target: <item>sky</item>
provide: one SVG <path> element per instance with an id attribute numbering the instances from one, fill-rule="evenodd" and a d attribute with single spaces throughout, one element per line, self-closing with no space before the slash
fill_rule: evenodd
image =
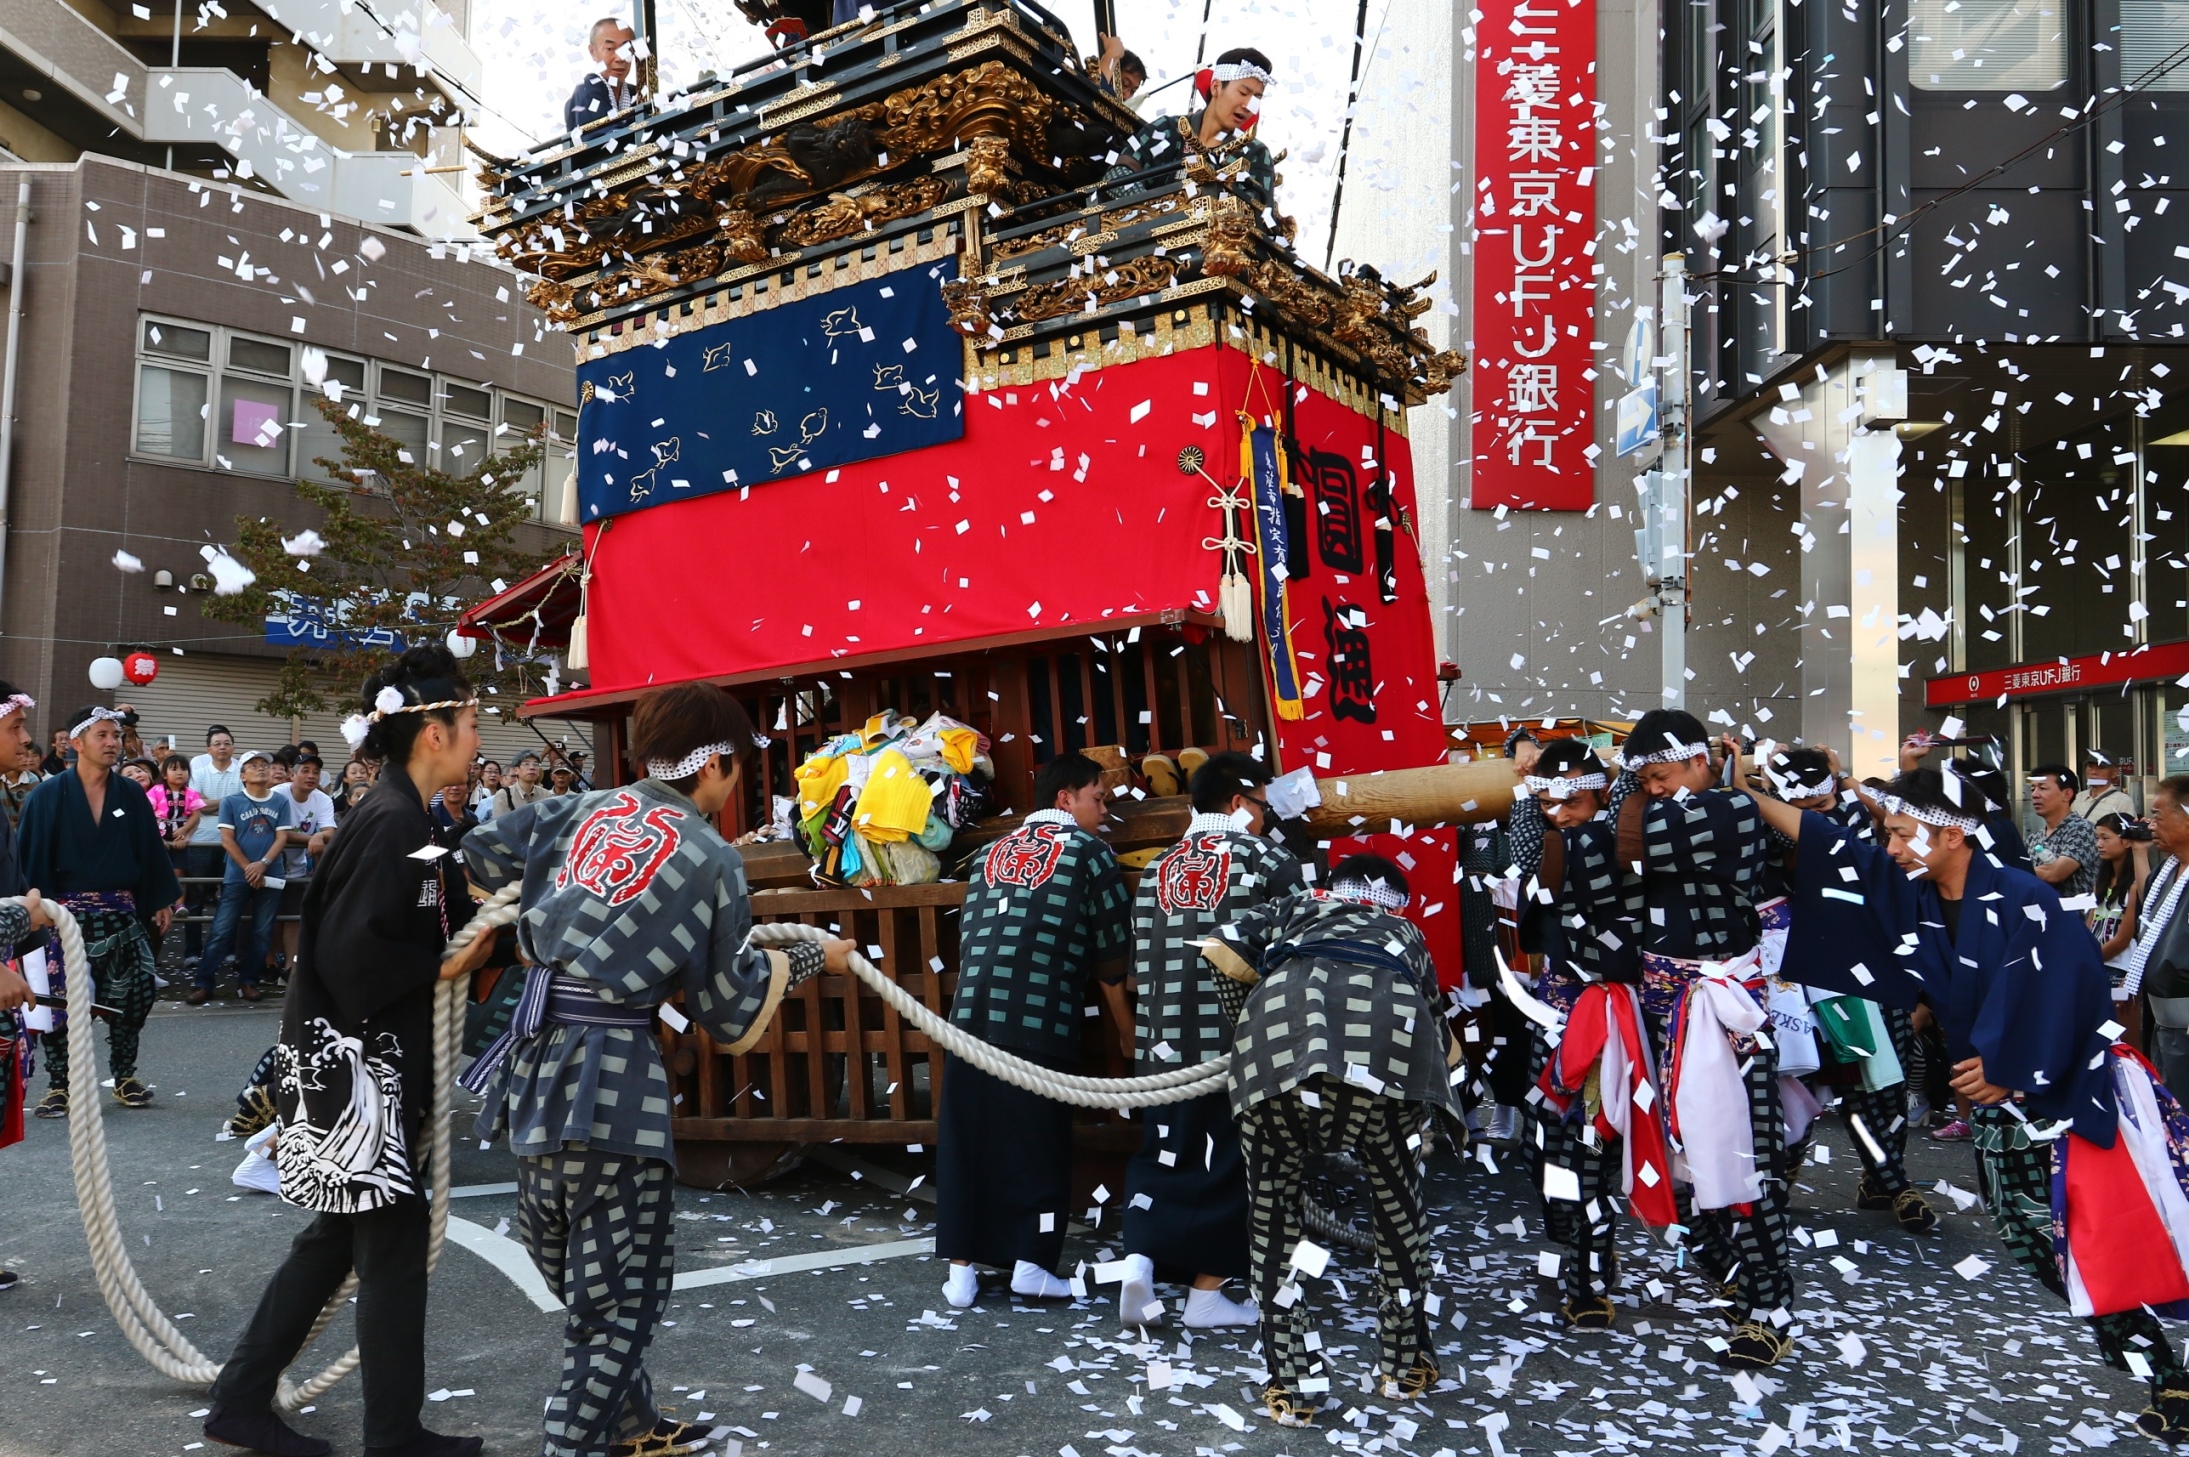
<path id="1" fill-rule="evenodd" d="M 1233 45 L 1253 44 L 1271 56 L 1278 81 L 1266 104 L 1262 135 L 1273 151 L 1286 152 L 1284 205 L 1300 224 L 1299 245 L 1308 262 L 1323 262 L 1358 7 L 1340 0 L 1228 0 L 1214 8 L 1214 26 L 1204 39 L 1208 59 Z M 472 130 L 478 144 L 503 156 L 559 134 L 561 104 L 586 68 L 583 45 L 592 20 L 630 7 L 561 5 L 546 12 L 523 0 L 472 0 L 472 40 L 485 63 L 487 115 Z M 1383 135 L 1407 116 L 1406 99 L 1430 82 L 1411 65 L 1401 37 L 1383 32 L 1393 0 L 1368 0 L 1363 90 L 1377 101 L 1360 109 L 1347 185 L 1361 206 L 1378 192 Z M 662 31 L 661 75 L 669 88 L 690 84 L 707 69 L 723 72 L 768 53 L 765 39 L 726 0 L 657 0 Z M 1119 23 L 1125 42 L 1148 63 L 1152 87 L 1189 74 L 1203 43 L 1204 4 L 1188 0 L 1119 0 Z M 1093 52 L 1093 6 L 1082 0 L 1062 0 L 1052 11 L 1070 25 L 1082 54 Z M 1162 111 L 1190 96 L 1190 82 L 1183 81 L 1153 100 Z"/>

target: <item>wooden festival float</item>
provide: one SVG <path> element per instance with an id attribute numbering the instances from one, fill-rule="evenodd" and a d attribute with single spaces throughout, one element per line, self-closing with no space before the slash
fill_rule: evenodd
<path id="1" fill-rule="evenodd" d="M 808 755 L 877 718 L 949 717 L 983 735 L 991 815 L 963 827 L 936 883 L 816 887 L 809 857 L 785 840 L 748 849 L 756 916 L 842 927 L 908 990 L 939 1011 L 952 996 L 965 853 L 1016 822 L 1041 761 L 1080 748 L 1115 766 L 1114 845 L 1134 869 L 1182 834 L 1188 810 L 1164 773 L 1192 750 L 1252 749 L 1324 781 L 1316 832 L 1367 843 L 1413 867 L 1418 920 L 1457 975 L 1456 822 L 1504 812 L 1513 782 L 1504 763 L 1449 767 L 1426 598 L 1405 409 L 1445 390 L 1462 365 L 1413 325 L 1427 301 L 1361 265 L 1330 276 L 1299 261 L 1290 222 L 1226 190 L 1222 156 L 1127 185 L 1101 181 L 1137 119 L 1092 84 L 1061 21 L 1024 0 L 939 0 L 894 7 L 485 171 L 482 228 L 576 345 L 580 445 L 565 510 L 582 528 L 582 551 L 472 610 L 463 630 L 519 649 L 560 651 L 585 687 L 525 704 L 523 714 L 594 721 L 605 775 L 624 774 L 624 719 L 647 686 L 700 680 L 737 694 L 767 738 L 762 786 L 725 818 L 732 833 L 764 825 Z M 937 1081 L 932 1048 L 854 980 L 827 976 L 805 985 L 752 1052 L 732 1057 L 697 1031 L 661 1034 L 680 1100 L 676 1129 L 684 1179 L 703 1184 L 753 1177 L 799 1144 L 932 1142 Z M 1086 1151 L 1123 1153 L 1139 1132 L 1112 1113 L 1080 1123 Z M 1090 1020 L 1088 1070 L 1125 1073 L 1113 1031 Z"/>

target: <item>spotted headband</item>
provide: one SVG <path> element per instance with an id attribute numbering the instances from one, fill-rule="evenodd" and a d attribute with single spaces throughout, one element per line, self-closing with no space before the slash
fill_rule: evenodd
<path id="1" fill-rule="evenodd" d="M 1332 891 L 1338 897 L 1394 912 L 1404 908 L 1410 899 L 1408 894 L 1382 880 L 1349 880 L 1333 884 Z"/>
<path id="2" fill-rule="evenodd" d="M 712 758 L 718 755 L 734 755 L 737 746 L 728 742 L 714 742 L 697 747 L 680 760 L 649 759 L 646 765 L 649 776 L 656 780 L 669 781 L 681 780 L 695 774 Z"/>
<path id="3" fill-rule="evenodd" d="M 1245 79 L 1256 79 L 1267 85 L 1275 84 L 1273 75 L 1266 70 L 1249 62 L 1216 63 L 1208 69 L 1211 76 L 1219 85 Z"/>
<path id="4" fill-rule="evenodd" d="M 1524 785 L 1532 793 L 1548 796 L 1563 801 L 1579 791 L 1607 788 L 1609 782 L 1607 774 L 1599 771 L 1569 776 L 1546 777 L 1534 775 L 1524 776 Z"/>
<path id="5" fill-rule="evenodd" d="M 1680 762 L 1707 755 L 1708 743 L 1683 744 L 1675 741 L 1663 749 L 1638 755 L 1622 753 L 1620 757 L 1622 765 L 1627 768 L 1638 768 L 1649 764 Z"/>
<path id="6" fill-rule="evenodd" d="M 1981 828 L 1982 822 L 1979 817 L 1959 812 L 1916 805 L 1899 796 L 1884 790 L 1871 790 L 1870 794 L 1888 814 L 1905 815 L 1923 824 L 1938 828 L 1954 828 L 1971 834 Z"/>
<path id="7" fill-rule="evenodd" d="M 99 723 L 107 721 L 122 722 L 128 717 L 123 711 L 95 706 L 86 719 L 69 730 L 67 736 L 71 741 Z M 22 701 L 28 703 L 27 698 Z"/>
<path id="8" fill-rule="evenodd" d="M 35 701 L 26 694 L 17 693 L 0 701 L 0 719 L 20 710 L 26 712 L 35 706 Z"/>
<path id="9" fill-rule="evenodd" d="M 375 708 L 371 714 L 353 714 L 341 724 L 341 733 L 353 751 L 362 745 L 372 724 L 397 713 L 457 710 L 476 705 L 479 700 L 475 697 L 459 700 L 446 700 L 412 704 L 404 701 L 401 689 L 391 685 L 382 688 L 374 700 Z"/>
<path id="10" fill-rule="evenodd" d="M 1766 770 L 1775 790 L 1781 798 L 1789 801 L 1816 797 L 1837 792 L 1837 784 L 1835 778 L 1827 777 L 1813 784 L 1806 784 L 1791 776 L 1783 776 Z"/>

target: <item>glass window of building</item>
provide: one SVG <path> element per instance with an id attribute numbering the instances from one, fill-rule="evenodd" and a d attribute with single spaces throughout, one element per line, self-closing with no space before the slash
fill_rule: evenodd
<path id="1" fill-rule="evenodd" d="M 209 383 L 206 374 L 145 363 L 139 369 L 135 448 L 139 453 L 198 463 L 203 460 Z"/>
<path id="2" fill-rule="evenodd" d="M 141 319 L 132 451 L 141 456 L 268 477 L 301 476 L 327 482 L 335 477 L 319 460 L 340 460 L 341 436 L 321 408 L 330 404 L 397 442 L 407 462 L 459 476 L 475 473 L 493 453 L 514 448 L 544 431 L 550 459 L 567 463 L 576 433 L 576 413 L 474 381 L 436 375 L 366 358 L 318 351 L 221 327 L 149 317 Z M 546 461 L 504 486 L 526 497 L 535 515 L 541 514 Z"/>
<path id="3" fill-rule="evenodd" d="M 315 383 L 307 379 L 307 388 L 299 413 L 301 424 L 294 468 L 298 475 L 314 480 L 333 481 L 333 474 L 319 460 L 341 460 L 341 437 L 323 412 L 323 405 L 345 409 L 356 408 L 364 398 L 368 374 L 367 363 L 363 359 L 328 354 L 322 379 Z"/>
<path id="4" fill-rule="evenodd" d="M 296 422 L 292 349 L 289 345 L 229 333 L 226 352 L 228 367 L 222 375 L 219 410 L 214 417 L 214 456 L 216 463 L 243 473 L 279 477 L 290 475 L 292 428 Z"/>
<path id="5" fill-rule="evenodd" d="M 2134 83 L 2170 58 L 2189 34 L 2189 0 L 2119 0 L 2120 25 L 2118 43 L 2121 82 Z M 2165 91 L 2189 91 L 2189 66 L 2177 66 L 2145 84 L 2142 89 Z"/>
<path id="6" fill-rule="evenodd" d="M 2065 0 L 1910 0 L 1909 77 L 1916 89 L 1956 92 L 2048 91 L 2067 84 L 2069 60 Z"/>

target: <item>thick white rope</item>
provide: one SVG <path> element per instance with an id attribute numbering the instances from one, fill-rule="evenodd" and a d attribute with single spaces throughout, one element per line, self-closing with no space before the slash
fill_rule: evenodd
<path id="1" fill-rule="evenodd" d="M 1151 1107 L 1187 1101 L 1224 1089 L 1231 1059 L 1228 1054 L 1158 1074 L 1128 1078 L 1094 1078 L 1061 1073 L 1011 1055 L 982 1041 L 936 1014 L 854 949 L 848 960 L 851 971 L 888 1005 L 950 1055 L 1036 1095 L 1075 1106 L 1095 1108 Z M 830 939 L 828 931 L 793 921 L 755 924 L 750 935 L 755 945 L 775 945 Z"/>
<path id="2" fill-rule="evenodd" d="M 61 946 L 68 1013 L 70 1148 L 74 1180 L 94 1271 L 102 1292 L 126 1338 L 157 1371 L 185 1385 L 211 1386 L 222 1366 L 201 1353 L 160 1310 L 140 1281 L 121 1236 L 112 1187 L 92 1029 L 95 992 L 78 920 L 63 903 L 45 901 Z M 437 1197 L 430 1204 L 428 1270 L 437 1264 L 447 1225 L 454 1078 L 461 1048 L 467 980 L 440 982 L 434 1006 L 435 1093 L 431 1118 L 431 1168 Z M 452 958 L 487 930 L 515 922 L 521 885 L 511 885 L 490 898 L 454 937 L 442 955 Z M 322 1395 L 359 1363 L 355 1347 L 301 1386 L 282 1381 L 278 1398 L 281 1408 L 292 1411 Z M 347 1303 L 356 1285 L 354 1273 L 327 1303 L 305 1344 L 309 1346 Z"/>

